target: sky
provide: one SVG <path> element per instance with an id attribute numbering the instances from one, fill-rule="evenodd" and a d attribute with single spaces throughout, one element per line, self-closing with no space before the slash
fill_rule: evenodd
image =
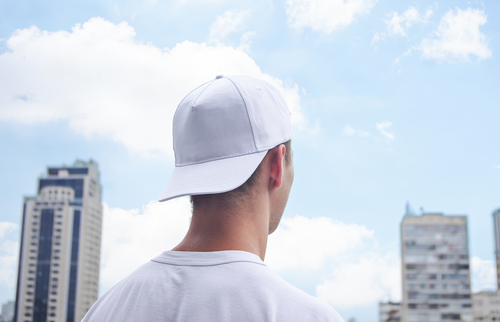
<path id="1" fill-rule="evenodd" d="M 174 167 L 171 130 L 172 115 L 179 101 L 192 89 L 218 75 L 242 74 L 268 80 L 282 92 L 292 112 L 295 180 L 280 228 L 270 236 L 265 262 L 285 280 L 332 305 L 345 320 L 377 321 L 377 301 L 401 299 L 399 227 L 408 201 L 415 213 L 438 212 L 468 216 L 472 285 L 474 291 L 495 288 L 492 212 L 500 207 L 499 59 L 500 5 L 497 1 L 293 0 L 230 1 L 226 0 L 60 1 L 0 0 L 0 265 L 0 299 L 2 303 L 14 297 L 23 196 L 35 196 L 37 180 L 49 166 L 71 165 L 76 159 L 95 160 L 99 165 L 103 190 L 104 216 L 100 290 L 101 294 L 141 264 L 179 243 L 188 227 L 190 210 L 187 198 L 161 203 L 155 202 Z"/>

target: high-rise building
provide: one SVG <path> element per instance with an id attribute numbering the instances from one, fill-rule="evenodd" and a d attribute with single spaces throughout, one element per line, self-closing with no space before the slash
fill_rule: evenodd
<path id="1" fill-rule="evenodd" d="M 85 162 L 77 160 L 72 167 L 48 167 L 46 176 L 38 179 L 37 196 L 24 198 L 17 285 L 14 313 L 14 322 L 63 322 L 76 322 L 81 320 L 98 297 L 99 267 L 100 257 L 102 218 L 101 188 L 97 163 L 93 161 Z"/>
<path id="2" fill-rule="evenodd" d="M 496 266 L 497 288 L 498 289 L 500 289 L 500 208 L 495 211 L 494 211 L 492 215 L 493 217 L 494 230 L 495 244 L 495 250 Z"/>
<path id="3" fill-rule="evenodd" d="M 448 216 L 438 213 L 423 213 L 420 217 L 407 212 L 401 223 L 402 292 L 403 296 L 402 311 L 402 322 L 424 322 L 453 320 L 472 321 L 471 302 L 471 290 L 469 262 L 467 216 Z"/>

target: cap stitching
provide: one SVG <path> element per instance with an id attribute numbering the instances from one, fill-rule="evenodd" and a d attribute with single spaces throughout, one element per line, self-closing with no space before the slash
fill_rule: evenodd
<path id="1" fill-rule="evenodd" d="M 248 121 L 250 125 L 250 128 L 252 132 L 252 138 L 254 142 L 255 149 L 257 149 L 257 146 L 255 140 L 255 135 L 249 113 L 248 112 L 248 108 L 245 100 L 239 89 L 235 83 L 234 82 L 234 81 L 229 78 L 225 77 L 225 79 L 228 79 L 234 86 L 238 92 L 245 106 L 245 109 L 247 116 Z"/>
<path id="2" fill-rule="evenodd" d="M 221 159 L 229 158 L 238 156 L 247 155 L 268 151 L 270 149 L 265 149 L 261 151 L 247 151 L 240 153 L 228 155 L 207 159 L 202 160 L 200 161 L 182 164 L 175 164 L 176 167 L 180 167 L 187 166 L 195 164 L 203 163 Z"/>
<path id="3" fill-rule="evenodd" d="M 211 86 L 214 82 L 218 80 L 219 79 L 214 79 L 216 80 L 212 80 L 212 82 L 211 82 L 204 88 L 203 89 L 195 99 L 191 106 L 193 109 L 196 104 L 196 103 L 199 98 L 209 86 Z"/>

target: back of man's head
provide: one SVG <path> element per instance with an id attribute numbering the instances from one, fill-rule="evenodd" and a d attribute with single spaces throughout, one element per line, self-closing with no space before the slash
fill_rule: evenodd
<path id="1" fill-rule="evenodd" d="M 282 95 L 275 87 L 262 80 L 244 76 L 218 76 L 213 80 L 208 82 L 191 91 L 180 103 L 175 113 L 173 123 L 173 142 L 176 164 L 175 170 L 161 194 L 159 200 L 164 201 L 181 196 L 190 195 L 194 208 L 214 198 L 234 202 L 252 190 L 260 174 L 259 166 L 269 150 L 281 144 L 286 144 L 285 162 L 290 162 L 291 154 L 290 144 L 291 134 L 290 112 Z"/>

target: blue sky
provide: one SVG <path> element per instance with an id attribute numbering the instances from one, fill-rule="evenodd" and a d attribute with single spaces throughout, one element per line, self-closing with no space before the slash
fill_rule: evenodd
<path id="1" fill-rule="evenodd" d="M 240 73 L 271 80 L 284 94 L 294 113 L 293 145 L 296 176 L 282 230 L 269 240 L 271 248 L 294 235 L 300 244 L 320 250 L 313 259 L 304 254 L 302 265 L 269 251 L 269 262 L 285 279 L 332 304 L 346 320 L 354 315 L 359 321 L 376 321 L 376 301 L 389 297 L 397 299 L 397 260 L 399 252 L 399 224 L 408 200 L 414 209 L 468 215 L 470 252 L 473 260 L 473 288 L 494 288 L 492 211 L 500 207 L 500 159 L 498 49 L 500 6 L 496 1 L 398 1 L 352 0 L 226 1 L 222 0 L 134 1 L 109 1 L 0 1 L 0 203 L 2 207 L 0 238 L 3 263 L 0 281 L 0 302 L 13 297 L 12 271 L 19 232 L 22 196 L 35 194 L 36 179 L 48 165 L 72 164 L 75 159 L 95 159 L 100 165 L 103 198 L 109 218 L 158 218 L 163 210 L 185 215 L 185 204 L 163 206 L 149 203 L 156 199 L 173 168 L 171 145 L 171 114 L 184 94 L 218 74 Z M 349 284 L 347 269 L 352 266 L 363 271 L 363 264 L 396 273 L 388 278 L 375 271 Z M 318 233 L 321 227 L 337 228 L 352 228 L 351 235 Z M 358 303 L 341 299 L 337 294 L 369 294 Z M 303 241 L 299 236 L 325 236 L 315 244 Z M 351 237 L 356 247 L 338 246 Z M 379 281 L 389 292 L 367 285 Z M 106 289 L 115 280 L 103 280 L 101 289 Z M 122 247 L 111 240 L 102 247 Z M 122 259 L 116 258 L 114 262 L 102 261 L 111 268 Z M 166 240 L 164 249 L 176 241 Z M 110 226 L 108 236 L 114 236 Z"/>

